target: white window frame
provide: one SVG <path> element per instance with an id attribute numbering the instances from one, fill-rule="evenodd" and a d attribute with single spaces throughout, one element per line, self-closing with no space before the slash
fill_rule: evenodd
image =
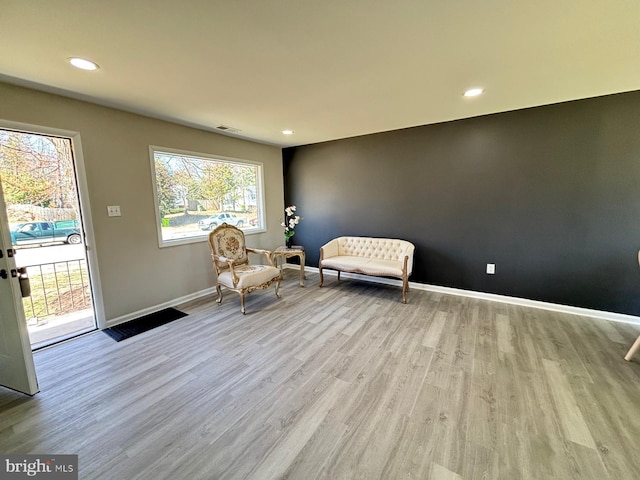
<path id="1" fill-rule="evenodd" d="M 266 217 L 264 183 L 264 163 L 256 161 L 203 153 L 150 145 L 149 147 L 153 194 L 158 242 L 160 248 L 196 243 L 206 242 L 208 239 L 208 231 L 202 231 L 200 235 L 174 239 L 164 239 L 162 233 L 162 226 L 157 188 L 157 181 L 155 163 L 155 154 L 158 153 L 184 156 L 199 159 L 228 163 L 243 166 L 248 166 L 257 167 L 256 184 L 256 202 L 260 215 L 258 216 L 259 224 L 254 228 L 242 229 L 246 236 L 266 232 L 266 228 L 267 222 Z"/>

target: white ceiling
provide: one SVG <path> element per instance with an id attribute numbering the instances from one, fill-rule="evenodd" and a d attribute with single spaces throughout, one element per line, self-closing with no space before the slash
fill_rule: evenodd
<path id="1" fill-rule="evenodd" d="M 631 90 L 640 89 L 640 0 L 539 0 L 535 1 L 485 0 L 49 0 L 0 0 L 0 79 L 213 131 L 220 124 L 240 129 L 238 136 L 281 146 L 299 145 Z M 74 69 L 66 62 L 70 56 L 81 56 L 97 62 L 101 68 L 93 73 Z M 476 85 L 487 89 L 483 96 L 471 99 L 462 97 L 463 90 Z M 288 127 L 296 132 L 288 138 L 280 131 Z"/>

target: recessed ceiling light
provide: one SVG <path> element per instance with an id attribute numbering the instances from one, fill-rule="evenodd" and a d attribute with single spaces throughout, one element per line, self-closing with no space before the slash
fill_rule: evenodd
<path id="1" fill-rule="evenodd" d="M 77 57 L 69 58 L 69 61 L 74 67 L 85 70 L 95 70 L 99 68 L 97 64 L 91 61 L 81 58 Z"/>
<path id="2" fill-rule="evenodd" d="M 465 97 L 474 97 L 480 95 L 484 92 L 484 89 L 482 88 L 472 88 L 465 91 L 464 94 Z"/>
<path id="3" fill-rule="evenodd" d="M 291 135 L 295 132 L 292 130 L 286 129 L 288 130 L 284 130 L 283 129 L 282 134 L 287 135 Z"/>

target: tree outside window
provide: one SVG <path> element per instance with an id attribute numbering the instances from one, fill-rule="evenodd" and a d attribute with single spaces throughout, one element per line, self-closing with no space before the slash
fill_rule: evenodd
<path id="1" fill-rule="evenodd" d="M 204 240 L 211 229 L 223 222 L 234 224 L 249 234 L 264 230 L 262 183 L 262 163 L 176 151 L 151 146 L 152 165 L 154 176 L 154 188 L 158 219 L 158 228 L 160 245 L 165 246 Z"/>

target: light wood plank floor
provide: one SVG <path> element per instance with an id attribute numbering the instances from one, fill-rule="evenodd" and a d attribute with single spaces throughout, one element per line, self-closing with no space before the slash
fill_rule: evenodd
<path id="1" fill-rule="evenodd" d="M 237 295 L 228 292 L 221 307 L 208 298 L 182 306 L 189 316 L 118 344 L 100 332 L 36 353 L 35 357 L 42 392 L 32 399 L 0 388 L 0 453 L 79 453 L 80 477 L 84 479 L 473 479 L 640 479 L 640 362 L 625 362 L 622 357 L 640 332 L 639 327 L 460 297 L 411 290 L 407 306 L 400 303 L 400 288 L 329 277 L 324 288 L 318 288 L 318 274 L 309 273 L 306 288 L 298 287 L 296 270 L 286 270 L 282 299 L 276 299 L 272 289 L 248 295 L 246 316 L 240 315 Z"/>

